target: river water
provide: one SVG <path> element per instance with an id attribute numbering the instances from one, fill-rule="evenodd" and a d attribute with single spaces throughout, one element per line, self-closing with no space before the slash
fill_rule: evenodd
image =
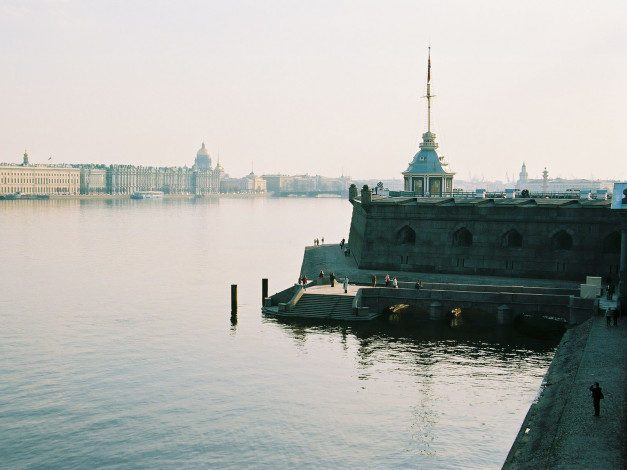
<path id="1" fill-rule="evenodd" d="M 169 468 L 203 469 L 214 468 L 420 468 L 449 469 L 500 468 L 537 391 L 559 341 L 527 338 L 508 329 L 483 328 L 466 324 L 435 324 L 389 325 L 380 320 L 364 326 L 279 321 L 261 316 L 261 280 L 268 277 L 271 294 L 292 285 L 298 277 L 305 245 L 311 245 L 316 237 L 335 243 L 348 234 L 352 206 L 342 199 L 209 199 L 0 201 L 0 469 Z M 230 319 L 230 284 L 238 284 L 239 306 L 236 325 Z"/>

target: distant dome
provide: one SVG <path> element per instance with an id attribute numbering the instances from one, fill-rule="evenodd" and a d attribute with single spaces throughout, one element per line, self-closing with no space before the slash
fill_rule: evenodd
<path id="1" fill-rule="evenodd" d="M 205 146 L 203 141 L 201 149 L 198 150 L 197 155 L 195 161 L 195 165 L 197 169 L 202 170 L 210 170 L 212 162 L 208 151 Z"/>

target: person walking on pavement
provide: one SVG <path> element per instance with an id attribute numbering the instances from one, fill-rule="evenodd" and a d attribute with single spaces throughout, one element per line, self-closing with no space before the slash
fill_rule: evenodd
<path id="1" fill-rule="evenodd" d="M 335 276 L 334 272 L 331 272 L 330 277 L 331 287 L 334 287 L 335 283 Z"/>
<path id="2" fill-rule="evenodd" d="M 596 383 L 588 389 L 592 392 L 593 403 L 594 407 L 594 412 L 595 410 L 594 416 L 600 416 L 600 400 L 604 398 L 601 387 L 600 387 L 598 382 L 594 382 Z"/>
<path id="3" fill-rule="evenodd" d="M 348 283 L 349 281 L 346 275 L 343 282 L 343 284 L 344 292 L 347 293 Z"/>

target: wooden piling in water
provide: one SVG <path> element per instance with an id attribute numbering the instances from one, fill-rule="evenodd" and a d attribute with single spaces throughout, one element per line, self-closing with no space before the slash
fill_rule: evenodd
<path id="1" fill-rule="evenodd" d="M 231 311 L 232 315 L 236 315 L 238 306 L 237 305 L 237 285 L 232 283 L 231 288 Z"/>
<path id="2" fill-rule="evenodd" d="M 266 278 L 262 278 L 262 307 L 264 304 L 265 298 L 268 297 L 268 279 Z"/>

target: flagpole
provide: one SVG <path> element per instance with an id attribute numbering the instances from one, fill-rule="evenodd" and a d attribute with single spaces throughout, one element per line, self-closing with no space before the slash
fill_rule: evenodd
<path id="1" fill-rule="evenodd" d="M 430 49 L 431 47 L 429 45 L 428 62 L 428 70 L 427 89 L 427 93 L 426 97 L 428 101 L 428 132 L 430 132 L 431 107 L 431 103 L 430 84 L 430 73 L 431 69 L 430 54 Z"/>

